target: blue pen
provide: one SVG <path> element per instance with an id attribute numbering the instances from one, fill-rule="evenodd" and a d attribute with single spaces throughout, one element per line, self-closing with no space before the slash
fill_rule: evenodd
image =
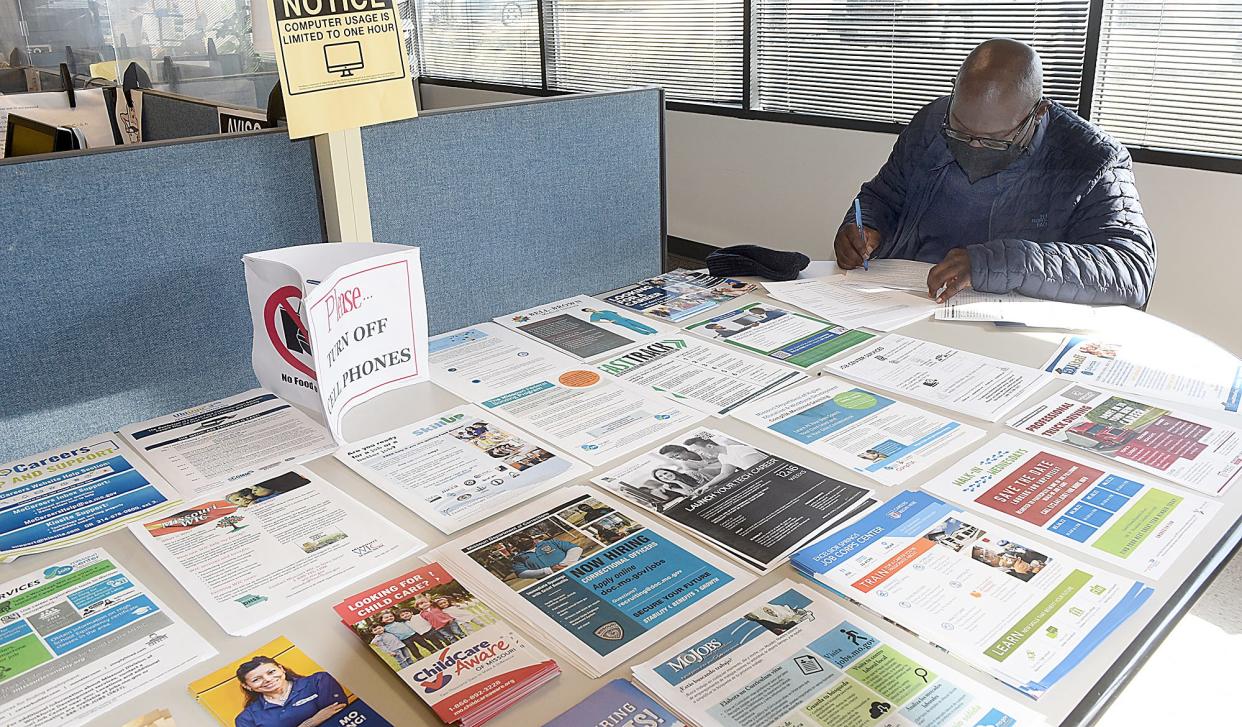
<path id="1" fill-rule="evenodd" d="M 865 232 L 863 224 L 860 201 L 857 197 L 854 202 L 854 215 L 857 228 L 864 241 L 864 248 L 865 246 Z M 869 270 L 869 264 L 868 257 L 864 254 L 863 263 L 864 270 Z"/>

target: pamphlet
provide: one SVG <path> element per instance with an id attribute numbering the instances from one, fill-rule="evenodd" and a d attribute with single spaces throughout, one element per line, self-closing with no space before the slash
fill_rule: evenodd
<path id="1" fill-rule="evenodd" d="M 938 305 L 925 294 L 916 295 L 904 290 L 894 290 L 883 287 L 862 287 L 852 278 L 847 282 L 843 276 L 813 279 L 802 279 L 785 282 L 768 282 L 764 284 L 771 297 L 847 326 L 887 332 L 931 316 Z"/>
<path id="2" fill-rule="evenodd" d="M 663 339 L 678 333 L 677 329 L 658 322 L 643 319 L 639 316 L 590 297 L 581 295 L 496 318 L 496 322 L 506 327 L 526 334 L 558 350 L 584 361 L 592 361 L 617 354 L 635 345 Z"/>
<path id="3" fill-rule="evenodd" d="M 625 679 L 614 679 L 571 708 L 542 727 L 597 727 L 601 725 L 612 727 L 687 727 L 683 722 Z"/>
<path id="4" fill-rule="evenodd" d="M 620 307 L 673 321 L 679 321 L 710 310 L 724 303 L 757 290 L 757 285 L 729 278 L 713 276 L 705 272 L 678 269 L 643 281 L 605 296 L 603 301 Z"/>
<path id="5" fill-rule="evenodd" d="M 805 369 L 873 338 L 873 334 L 855 330 L 765 302 L 746 305 L 687 327 L 685 330 Z"/>

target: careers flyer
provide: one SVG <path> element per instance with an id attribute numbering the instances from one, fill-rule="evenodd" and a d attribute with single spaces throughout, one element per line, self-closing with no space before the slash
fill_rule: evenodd
<path id="1" fill-rule="evenodd" d="M 873 334 L 802 314 L 765 302 L 746 305 L 689 326 L 685 329 L 708 338 L 805 369 L 873 338 Z"/>
<path id="2" fill-rule="evenodd" d="M 603 300 L 614 305 L 649 315 L 674 321 L 679 321 L 714 308 L 723 303 L 757 290 L 757 285 L 729 278 L 713 276 L 705 272 L 678 269 L 642 281 L 636 284 L 604 296 Z"/>

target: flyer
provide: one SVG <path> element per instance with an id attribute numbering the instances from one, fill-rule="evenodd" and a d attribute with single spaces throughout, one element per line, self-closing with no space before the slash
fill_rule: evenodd
<path id="1" fill-rule="evenodd" d="M 592 480 L 627 501 L 659 514 L 721 548 L 755 571 L 766 573 L 783 563 L 791 553 L 825 532 L 853 518 L 877 503 L 871 491 L 834 479 L 744 443 L 719 431 L 705 428 L 692 430 Z"/>
<path id="2" fill-rule="evenodd" d="M 0 601 L 0 712 L 6 725 L 53 725 L 68 727 L 87 723 L 105 711 L 152 688 L 216 653 L 214 649 L 103 549 L 92 549 L 3 583 L 0 590 L 6 597 Z"/>
<path id="3" fill-rule="evenodd" d="M 724 277 L 713 276 L 706 272 L 678 269 L 645 280 L 602 297 L 605 302 L 630 310 L 673 321 L 679 321 L 715 308 L 721 304 L 755 291 L 758 285 Z"/>
<path id="4" fill-rule="evenodd" d="M 595 366 L 598 370 L 622 380 L 666 395 L 706 413 L 722 416 L 747 403 L 805 377 L 802 373 L 768 360 L 739 354 L 730 349 L 688 335 L 676 335 L 643 344 L 606 359 Z"/>
<path id="5" fill-rule="evenodd" d="M 659 440 L 702 419 L 705 415 L 683 404 L 602 375 L 589 366 L 492 322 L 435 336 L 429 345 L 434 382 L 457 395 L 501 417 L 533 435 L 595 466 Z"/>
<path id="6" fill-rule="evenodd" d="M 849 328 L 799 313 L 766 302 L 746 305 L 687 327 L 685 330 L 805 369 L 873 338 L 873 334 Z"/>
<path id="7" fill-rule="evenodd" d="M 733 413 L 737 419 L 773 433 L 835 463 L 845 466 L 884 485 L 899 486 L 951 454 L 982 439 L 985 433 L 979 429 L 889 398 L 825 374 L 750 404 Z"/>
<path id="8" fill-rule="evenodd" d="M 301 463 L 330 453 L 337 447 L 331 436 L 320 424 L 270 391 L 254 389 L 244 393 L 124 427 L 119 432 L 127 444 L 143 454 L 161 475 L 186 496 L 195 497 L 226 484 L 238 484 L 287 465 Z"/>
<path id="9" fill-rule="evenodd" d="M 825 368 L 850 379 L 988 421 L 997 421 L 1006 413 L 1048 381 L 1047 376 L 1037 370 L 933 343 L 895 334 L 891 334 L 831 363 Z"/>
<path id="10" fill-rule="evenodd" d="M 101 534 L 123 528 L 127 523 L 178 505 L 180 498 L 173 488 L 152 472 L 137 455 L 112 434 L 101 435 L 0 465 L 0 559 L 7 561 L 22 556 L 78 544 Z"/>
<path id="11" fill-rule="evenodd" d="M 428 418 L 344 447 L 335 456 L 410 510 L 445 533 L 451 533 L 589 472 L 589 467 L 547 445 L 543 445 L 474 405 L 462 405 Z"/>
<path id="12" fill-rule="evenodd" d="M 927 491 L 987 514 L 1149 578 L 1159 578 L 1220 509 L 1220 503 L 1176 487 L 1155 486 L 1079 461 L 1074 453 L 1002 433 L 921 486 Z"/>
<path id="13" fill-rule="evenodd" d="M 1036 699 L 1069 672 L 1152 594 L 1152 589 L 1132 579 L 1083 563 L 1019 534 L 996 527 L 926 493 L 909 491 L 899 494 L 867 516 L 793 555 L 792 563 L 802 574 L 861 604 Z"/>
<path id="14" fill-rule="evenodd" d="M 591 297 L 581 295 L 495 318 L 497 323 L 530 336 L 558 350 L 584 361 L 592 361 L 619 353 L 638 344 L 659 340 L 677 334 L 678 330 L 665 324 L 649 320 Z"/>
<path id="15" fill-rule="evenodd" d="M 546 724 L 542 727 L 598 727 L 602 725 L 609 727 L 686 727 L 685 723 L 625 679 L 614 679 L 568 710 Z"/>
<path id="16" fill-rule="evenodd" d="M 633 667 L 636 679 L 695 724 L 701 727 L 745 727 L 833 725 L 837 727 L 1022 727 L 1045 724 L 1035 713 L 944 663 L 902 643 L 878 623 L 863 620 L 805 584 L 784 579 L 645 663 Z"/>
<path id="17" fill-rule="evenodd" d="M 304 468 L 294 467 L 287 472 L 238 490 L 222 490 L 170 516 L 129 526 L 132 533 L 228 634 L 246 636 L 421 549 L 426 545 Z"/>
<path id="18" fill-rule="evenodd" d="M 509 626 L 440 564 L 433 563 L 345 598 L 335 609 L 344 624 L 447 724 L 476 725 L 484 723 L 560 674 L 559 666 Z"/>
<path id="19" fill-rule="evenodd" d="M 1148 402 L 1075 384 L 1071 385 L 1011 419 L 1008 424 L 1019 431 L 1075 447 L 1161 477 L 1185 487 L 1212 495 L 1220 495 L 1241 477 L 1242 469 L 1242 430 L 1186 411 L 1168 409 Z"/>
<path id="20" fill-rule="evenodd" d="M 849 326 L 887 332 L 931 316 L 938 305 L 923 292 L 919 296 L 903 290 L 894 290 L 880 285 L 859 285 L 858 276 L 851 272 L 846 275 L 856 275 L 847 282 L 845 276 L 813 279 L 802 279 L 784 282 L 767 282 L 763 284 L 771 297 L 809 312 Z"/>
<path id="21" fill-rule="evenodd" d="M 570 487 L 549 494 L 429 553 L 424 559 L 443 563 L 475 594 L 485 598 L 503 616 L 523 627 L 593 678 L 609 672 L 751 581 L 741 569 L 651 522 L 649 518 L 585 487 Z"/>

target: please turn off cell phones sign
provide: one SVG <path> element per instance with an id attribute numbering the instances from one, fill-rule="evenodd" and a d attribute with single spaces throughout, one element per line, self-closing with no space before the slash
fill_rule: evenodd
<path id="1" fill-rule="evenodd" d="M 394 0 L 272 0 L 270 13 L 290 137 L 297 138 L 365 125 L 407 118 L 417 115 L 402 35 L 401 22 Z"/>

